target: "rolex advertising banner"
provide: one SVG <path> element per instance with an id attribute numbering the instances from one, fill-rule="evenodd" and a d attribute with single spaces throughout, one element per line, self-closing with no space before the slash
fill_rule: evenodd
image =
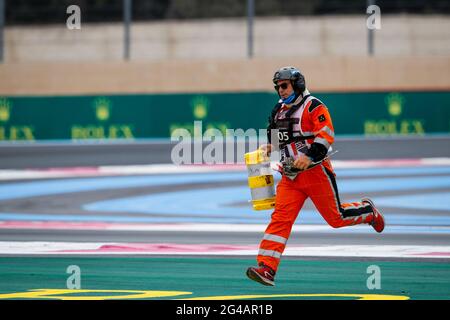
<path id="1" fill-rule="evenodd" d="M 268 115 L 278 99 L 276 93 L 256 92 L 252 93 L 159 94 L 88 96 L 28 97 L 0 97 L 0 141 L 35 140 L 72 140 L 76 141 L 90 139 L 100 140 L 111 139 L 168 138 L 175 129 L 184 128 L 192 132 L 196 121 L 201 121 L 203 131 L 213 127 L 225 133 L 226 129 L 258 130 L 266 127 Z M 387 92 L 359 93 L 312 93 L 327 105 L 333 118 L 336 135 L 358 135 L 375 136 L 398 135 L 420 135 L 432 133 L 450 133 L 450 92 Z"/>

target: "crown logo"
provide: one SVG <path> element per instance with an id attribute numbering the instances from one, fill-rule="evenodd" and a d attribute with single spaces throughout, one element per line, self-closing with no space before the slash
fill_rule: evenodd
<path id="1" fill-rule="evenodd" d="M 389 114 L 392 116 L 399 116 L 402 112 L 403 105 L 405 100 L 403 96 L 397 93 L 393 93 L 388 95 L 385 99 L 385 101 L 387 105 Z"/>
<path id="2" fill-rule="evenodd" d="M 10 117 L 11 103 L 5 98 L 0 98 L 0 120 L 1 122 L 5 122 L 9 121 Z"/>
<path id="3" fill-rule="evenodd" d="M 106 98 L 98 98 L 93 102 L 96 113 L 96 116 L 99 121 L 105 121 L 109 119 L 110 115 L 111 104 L 112 104 L 110 100 Z"/>
<path id="4" fill-rule="evenodd" d="M 192 100 L 191 104 L 193 108 L 193 113 L 195 118 L 198 119 L 204 119 L 207 115 L 209 104 L 209 100 L 205 97 L 196 97 L 196 98 Z"/>

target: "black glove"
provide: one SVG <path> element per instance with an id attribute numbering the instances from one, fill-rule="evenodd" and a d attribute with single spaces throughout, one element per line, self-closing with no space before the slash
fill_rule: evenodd
<path id="1" fill-rule="evenodd" d="M 323 144 L 317 143 L 312 143 L 310 148 L 307 150 L 305 154 L 309 157 L 312 158 L 313 162 L 318 162 L 324 159 L 328 152 L 328 150 Z"/>

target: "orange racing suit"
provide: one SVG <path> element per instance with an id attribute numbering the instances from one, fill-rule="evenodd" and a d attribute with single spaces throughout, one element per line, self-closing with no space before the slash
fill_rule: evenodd
<path id="1" fill-rule="evenodd" d="M 330 226 L 337 228 L 364 223 L 372 222 L 372 209 L 370 205 L 361 202 L 341 203 L 333 170 L 330 160 L 326 156 L 334 140 L 334 129 L 328 109 L 320 100 L 308 94 L 307 89 L 304 94 L 299 97 L 290 105 L 286 105 L 279 102 L 275 107 L 269 120 L 270 124 L 268 129 L 269 141 L 273 144 L 273 137 L 278 138 L 279 148 L 283 165 L 282 178 L 278 184 L 276 190 L 275 209 L 271 216 L 271 221 L 267 227 L 259 248 L 257 259 L 258 264 L 263 263 L 276 271 L 290 234 L 293 225 L 306 199 L 310 198 L 321 215 Z M 319 163 L 302 172 L 288 165 L 302 153 L 310 157 L 312 161 Z"/>

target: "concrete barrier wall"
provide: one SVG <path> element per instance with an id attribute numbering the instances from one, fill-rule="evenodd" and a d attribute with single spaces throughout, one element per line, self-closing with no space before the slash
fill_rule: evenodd
<path id="1" fill-rule="evenodd" d="M 130 93 L 174 93 L 219 92 L 250 92 L 273 91 L 271 79 L 275 70 L 281 66 L 290 65 L 298 66 L 305 75 L 308 88 L 314 92 L 381 91 L 411 91 L 450 90 L 450 56 L 446 57 L 388 57 L 380 58 L 356 57 L 284 58 L 262 59 L 249 59 L 185 60 L 164 60 L 157 62 L 142 62 L 54 63 L 28 63 L 0 65 L 0 95 L 72 95 Z"/>
<path id="2" fill-rule="evenodd" d="M 254 57 L 263 58 L 337 56 L 367 56 L 367 38 L 366 15 L 346 16 L 256 18 L 254 25 Z M 233 19 L 202 20 L 192 21 L 171 21 L 134 23 L 131 32 L 132 38 L 131 55 L 132 59 L 149 61 L 179 59 L 199 60 L 208 59 L 241 59 L 247 57 L 247 23 L 245 19 Z M 120 61 L 123 56 L 123 27 L 122 23 L 98 24 L 82 24 L 82 30 L 68 30 L 64 20 L 60 25 L 32 27 L 7 27 L 5 34 L 5 59 L 7 63 L 73 61 Z M 450 19 L 444 15 L 381 15 L 381 29 L 375 31 L 375 48 L 377 56 L 450 56 Z"/>
<path id="3" fill-rule="evenodd" d="M 102 24 L 82 24 L 82 30 L 67 30 L 64 20 L 61 25 L 30 27 L 7 27 L 5 35 L 5 63 L 0 66 L 0 95 L 43 95 L 137 93 L 248 92 L 272 90 L 270 79 L 277 68 L 287 65 L 297 65 L 305 74 L 308 86 L 313 91 L 332 92 L 337 91 L 448 90 L 450 86 L 450 19 L 446 16 L 425 16 L 409 15 L 381 16 L 381 30 L 375 30 L 376 55 L 372 58 L 367 56 L 367 39 L 366 16 L 355 16 L 295 17 L 291 18 L 256 18 L 255 23 L 255 58 L 247 60 L 246 19 L 232 19 L 135 23 L 132 29 L 131 62 L 123 62 L 123 27 L 120 23 Z"/>

